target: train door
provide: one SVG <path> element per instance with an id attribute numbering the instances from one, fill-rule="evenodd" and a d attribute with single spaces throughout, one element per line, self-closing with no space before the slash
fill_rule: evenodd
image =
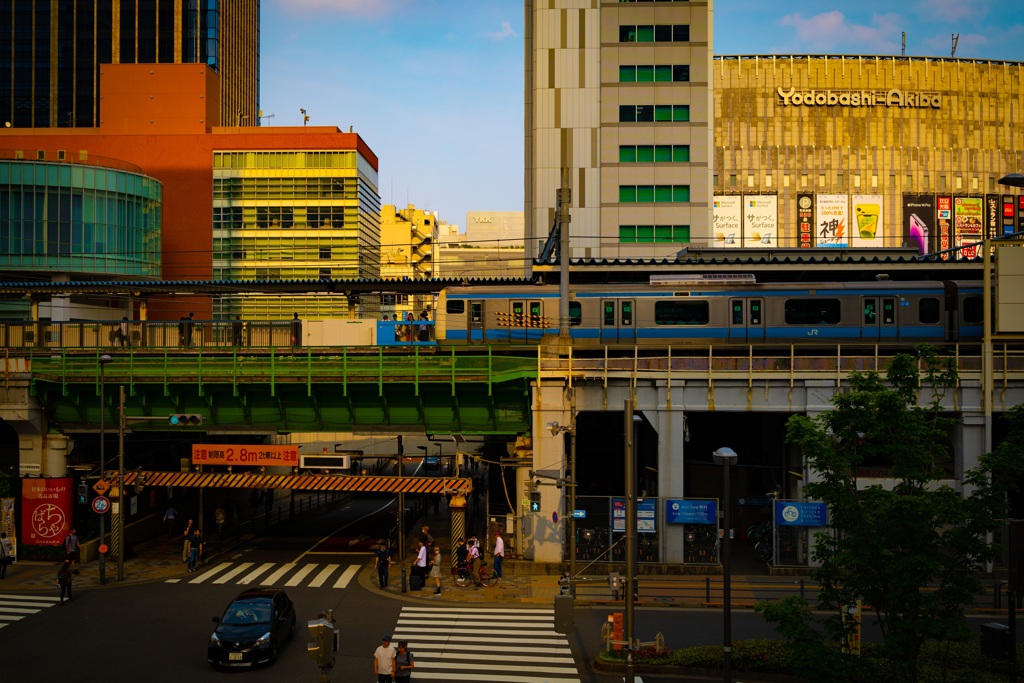
<path id="1" fill-rule="evenodd" d="M 893 340 L 898 339 L 897 310 L 897 302 L 896 297 L 862 297 L 861 312 L 861 339 L 866 341 Z"/>
<path id="2" fill-rule="evenodd" d="M 470 343 L 482 343 L 486 337 L 486 332 L 484 322 L 484 300 L 468 300 L 467 323 L 467 341 Z"/>
<path id="3" fill-rule="evenodd" d="M 635 301 L 631 299 L 601 299 L 601 343 L 636 343 L 635 317 Z"/>
<path id="4" fill-rule="evenodd" d="M 528 321 L 527 310 L 527 302 L 522 300 L 513 300 L 509 302 L 508 321 L 508 340 L 515 342 L 522 342 L 526 340 L 526 333 Z"/>
<path id="5" fill-rule="evenodd" d="M 763 299 L 757 298 L 746 299 L 736 298 L 730 300 L 729 341 L 740 343 L 754 343 L 763 341 L 765 337 L 763 314 Z"/>

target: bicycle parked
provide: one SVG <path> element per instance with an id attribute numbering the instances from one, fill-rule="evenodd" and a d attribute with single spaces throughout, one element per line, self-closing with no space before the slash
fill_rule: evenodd
<path id="1" fill-rule="evenodd" d="M 474 581 L 471 565 L 468 562 L 459 564 L 453 569 L 452 574 L 453 580 L 458 586 L 463 587 L 467 586 Z M 494 570 L 486 566 L 485 562 L 481 560 L 481 565 L 479 571 L 480 584 L 489 587 L 493 586 L 497 583 L 498 578 Z"/>

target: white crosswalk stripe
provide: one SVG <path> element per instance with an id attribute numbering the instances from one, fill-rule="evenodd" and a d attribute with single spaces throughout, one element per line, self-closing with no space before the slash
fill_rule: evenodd
<path id="1" fill-rule="evenodd" d="M 479 667 L 481 651 L 493 653 L 498 661 L 488 669 L 484 679 L 500 683 L 579 683 L 580 679 L 566 636 L 555 632 L 553 610 L 549 608 L 522 609 L 506 608 L 469 608 L 451 609 L 405 606 L 402 610 L 395 628 L 392 643 L 405 639 L 415 657 L 415 680 L 476 681 L 481 679 Z"/>
<path id="2" fill-rule="evenodd" d="M 362 566 L 357 564 L 348 565 L 336 564 L 299 563 L 293 562 L 284 563 L 224 562 L 206 569 L 200 569 L 198 575 L 167 580 L 166 583 L 257 585 L 278 585 L 282 582 L 285 587 L 305 586 L 312 588 L 326 587 L 340 589 L 347 588 Z"/>
<path id="3" fill-rule="evenodd" d="M 47 597 L 13 594 L 0 594 L 0 628 L 3 628 L 15 622 L 37 613 L 60 602 L 58 597 Z"/>

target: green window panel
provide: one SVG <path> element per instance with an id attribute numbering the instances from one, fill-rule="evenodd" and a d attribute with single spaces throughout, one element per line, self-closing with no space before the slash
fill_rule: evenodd
<path id="1" fill-rule="evenodd" d="M 654 226 L 648 225 L 640 225 L 636 226 L 637 242 L 640 243 L 652 243 L 654 240 Z"/>
<path id="2" fill-rule="evenodd" d="M 688 122 L 690 119 L 690 110 L 689 105 L 675 105 L 673 108 L 673 116 L 672 120 L 675 122 Z"/>
<path id="3" fill-rule="evenodd" d="M 637 203 L 637 188 L 634 186 L 620 186 L 619 191 L 619 203 Z"/>
<path id="4" fill-rule="evenodd" d="M 654 122 L 668 122 L 673 120 L 673 105 L 655 105 L 654 110 Z"/>
<path id="5" fill-rule="evenodd" d="M 678 226 L 673 226 L 672 242 L 689 243 L 691 240 L 691 229 L 689 225 L 680 225 Z"/>
<path id="6" fill-rule="evenodd" d="M 619 65 L 619 82 L 624 83 L 637 82 L 637 67 L 628 65 Z"/>
<path id="7" fill-rule="evenodd" d="M 690 150 L 689 145 L 676 145 L 672 147 L 672 162 L 690 162 Z"/>
<path id="8" fill-rule="evenodd" d="M 654 162 L 654 149 L 652 145 L 637 146 L 637 161 L 645 163 Z"/>
<path id="9" fill-rule="evenodd" d="M 671 201 L 684 203 L 688 203 L 690 200 L 690 187 L 687 185 L 677 185 L 672 188 L 672 197 Z"/>
<path id="10" fill-rule="evenodd" d="M 637 241 L 637 226 L 623 225 L 619 225 L 619 242 L 634 243 Z"/>
<path id="11" fill-rule="evenodd" d="M 655 186 L 655 192 L 654 201 L 658 203 L 668 203 L 673 201 L 673 190 L 672 186 Z"/>
<path id="12" fill-rule="evenodd" d="M 619 162 L 624 163 L 633 163 L 637 162 L 638 152 L 638 148 L 635 146 L 619 146 Z"/>
<path id="13" fill-rule="evenodd" d="M 650 83 L 655 81 L 655 67 L 652 65 L 640 65 L 635 67 L 636 71 L 636 82 Z"/>
<path id="14" fill-rule="evenodd" d="M 654 67 L 655 76 L 654 80 L 657 82 L 671 82 L 673 79 L 674 67 L 670 65 L 658 65 Z"/>
<path id="15" fill-rule="evenodd" d="M 654 226 L 654 242 L 671 242 L 673 237 L 673 230 L 672 226 Z"/>
<path id="16" fill-rule="evenodd" d="M 637 186 L 636 190 L 637 202 L 640 203 L 649 203 L 655 201 L 655 190 L 654 186 Z"/>
<path id="17" fill-rule="evenodd" d="M 666 145 L 659 145 L 654 148 L 654 161 L 659 163 L 670 162 L 672 161 L 672 146 Z"/>
<path id="18" fill-rule="evenodd" d="M 645 43 L 654 41 L 654 26 L 636 26 L 636 42 L 641 42 Z"/>

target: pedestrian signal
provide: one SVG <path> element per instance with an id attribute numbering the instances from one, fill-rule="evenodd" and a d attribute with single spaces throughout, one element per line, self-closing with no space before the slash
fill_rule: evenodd
<path id="1" fill-rule="evenodd" d="M 206 418 L 205 416 L 197 414 L 175 414 L 169 416 L 168 421 L 171 426 L 188 427 L 200 426 L 205 422 Z"/>
<path id="2" fill-rule="evenodd" d="M 531 512 L 541 512 L 541 492 L 538 490 L 533 490 L 529 492 L 530 500 L 530 508 Z"/>
<path id="3" fill-rule="evenodd" d="M 85 505 L 88 501 L 88 488 L 87 483 L 83 481 L 77 485 L 77 503 Z"/>

